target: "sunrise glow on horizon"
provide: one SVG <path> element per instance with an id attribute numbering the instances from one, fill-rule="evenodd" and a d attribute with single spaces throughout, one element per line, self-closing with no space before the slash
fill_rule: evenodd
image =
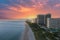
<path id="1" fill-rule="evenodd" d="M 29 19 L 33 18 L 37 18 L 35 17 L 39 14 L 44 14 L 51 13 L 52 17 L 55 18 L 60 18 L 60 0 L 0 0 L 0 19 L 22 19 L 26 18 L 24 19 L 28 18 L 26 19 L 31 18 Z"/>

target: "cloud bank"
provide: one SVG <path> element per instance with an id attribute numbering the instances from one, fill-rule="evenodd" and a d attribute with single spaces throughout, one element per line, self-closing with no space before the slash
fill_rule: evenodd
<path id="1" fill-rule="evenodd" d="M 0 0 L 0 19 L 14 19 L 27 18 L 33 18 L 37 16 L 35 15 L 42 14 L 51 13 L 52 15 L 52 17 L 57 18 L 59 17 L 60 18 L 59 14 L 60 15 L 59 11 L 60 13 L 60 0 Z"/>

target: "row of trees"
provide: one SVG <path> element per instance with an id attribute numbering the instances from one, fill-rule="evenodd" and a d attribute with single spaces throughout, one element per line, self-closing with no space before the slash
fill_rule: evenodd
<path id="1" fill-rule="evenodd" d="M 55 32 L 50 32 L 50 30 L 42 28 L 41 27 L 43 26 L 40 26 L 35 23 L 27 22 L 31 28 L 34 33 L 36 40 L 60 40 L 60 32 L 59 31 Z"/>

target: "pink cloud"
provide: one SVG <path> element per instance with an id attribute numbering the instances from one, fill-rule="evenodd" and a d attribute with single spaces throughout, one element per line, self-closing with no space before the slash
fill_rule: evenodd
<path id="1" fill-rule="evenodd" d="M 60 11 L 59 10 L 55 10 L 50 8 L 52 8 L 47 5 L 47 3 L 49 0 L 30 0 L 31 1 L 30 4 L 31 4 L 31 7 L 28 6 L 27 8 L 27 5 L 28 3 L 26 3 L 26 6 L 24 6 L 25 4 L 23 5 L 22 4 L 20 5 L 20 4 L 17 4 L 11 0 L 10 0 L 11 3 L 15 5 L 13 5 L 11 6 L 11 5 L 8 5 L 6 4 L 5 6 L 8 6 L 6 8 L 7 8 L 6 10 L 0 10 L 0 12 L 2 12 L 3 13 L 2 17 L 5 17 L 6 16 L 7 17 L 12 19 L 28 18 L 28 17 L 31 17 L 32 18 L 35 17 L 36 15 L 38 15 L 38 14 L 46 14 L 46 13 L 51 13 L 53 15 L 52 17 L 60 17 L 58 15 L 60 15 L 59 13 Z M 22 0 L 17 0 L 18 3 L 20 1 L 22 3 L 26 2 Z M 60 4 L 56 4 L 55 7 L 60 7 Z M 47 6 L 46 8 L 45 6 Z M 4 14 L 5 16 L 3 16 Z M 3 4 L 4 5 L 4 4 Z M 8 9 L 8 10 L 7 9 Z"/>
<path id="2" fill-rule="evenodd" d="M 56 4 L 55 7 L 60 7 L 60 4 Z"/>

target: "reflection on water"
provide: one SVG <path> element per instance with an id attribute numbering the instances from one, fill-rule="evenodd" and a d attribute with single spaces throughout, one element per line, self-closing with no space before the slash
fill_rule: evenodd
<path id="1" fill-rule="evenodd" d="M 9 20 L 6 21 L 2 20 L 4 21 L 0 20 L 0 40 L 19 40 L 21 37 L 21 35 L 24 30 L 25 24 L 24 26 L 24 21 L 18 20 L 13 21 L 12 19 L 11 21 Z"/>

